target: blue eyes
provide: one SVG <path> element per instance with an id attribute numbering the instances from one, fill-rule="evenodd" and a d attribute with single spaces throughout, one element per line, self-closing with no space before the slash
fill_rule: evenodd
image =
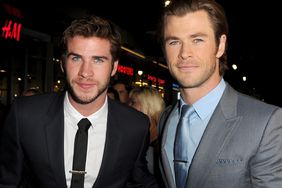
<path id="1" fill-rule="evenodd" d="M 180 43 L 179 41 L 173 41 L 169 42 L 169 45 L 176 45 Z"/>
<path id="2" fill-rule="evenodd" d="M 172 46 L 176 45 L 180 45 L 182 42 L 179 40 L 170 40 L 172 41 L 168 41 L 168 45 Z M 192 40 L 191 43 L 196 44 L 203 42 L 205 40 L 198 38 L 196 38 Z"/>
<path id="3" fill-rule="evenodd" d="M 80 60 L 81 58 L 77 56 L 75 56 L 71 58 L 71 60 L 76 62 Z"/>
<path id="4" fill-rule="evenodd" d="M 193 43 L 197 43 L 202 42 L 204 41 L 201 39 L 195 39 L 194 38 Z"/>
<path id="5" fill-rule="evenodd" d="M 103 63 L 104 61 L 104 59 L 100 57 L 95 57 L 94 60 L 95 63 Z"/>
<path id="6" fill-rule="evenodd" d="M 93 57 L 92 60 L 93 63 L 96 64 L 100 64 L 105 62 L 105 59 L 102 57 Z M 82 62 L 83 61 L 81 57 L 79 56 L 74 56 L 70 57 L 70 60 L 73 62 Z"/>

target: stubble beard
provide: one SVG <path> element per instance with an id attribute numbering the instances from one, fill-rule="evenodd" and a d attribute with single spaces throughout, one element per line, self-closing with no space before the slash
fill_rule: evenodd
<path id="1" fill-rule="evenodd" d="M 87 99 L 84 99 L 78 96 L 75 92 L 72 86 L 71 85 L 69 80 L 67 80 L 67 89 L 70 95 L 75 102 L 79 104 L 89 104 L 96 100 L 100 96 L 107 90 L 108 85 L 110 81 L 109 79 L 107 82 L 107 83 L 102 85 L 102 87 L 98 87 L 98 93 L 92 97 Z"/>
<path id="2" fill-rule="evenodd" d="M 180 86 L 180 88 L 187 89 L 197 88 L 204 84 L 206 81 L 210 79 L 215 72 L 216 68 L 216 65 L 215 65 L 211 67 L 210 68 L 210 69 L 202 74 L 202 76 L 195 79 L 195 78 L 186 78 L 188 77 L 184 75 L 182 78 L 179 77 L 177 72 L 173 73 L 173 76 L 175 80 L 177 80 Z M 186 80 L 188 79 L 188 81 Z"/>

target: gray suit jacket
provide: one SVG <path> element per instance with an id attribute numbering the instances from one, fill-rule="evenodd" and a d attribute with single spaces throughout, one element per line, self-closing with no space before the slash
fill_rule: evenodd
<path id="1" fill-rule="evenodd" d="M 208 124 L 193 158 L 190 168 L 186 184 L 186 188 L 252 188 L 250 187 L 278 188 L 282 188 L 282 109 L 278 107 L 264 103 L 236 91 L 227 84 L 225 91 Z M 162 115 L 159 125 L 161 133 L 161 147 L 160 166 L 162 174 L 166 187 L 171 188 L 176 188 L 172 174 L 174 170 L 170 168 L 164 146 L 167 133 L 167 128 L 166 123 L 169 118 L 172 111 L 177 109 L 178 104 L 168 107 Z"/>

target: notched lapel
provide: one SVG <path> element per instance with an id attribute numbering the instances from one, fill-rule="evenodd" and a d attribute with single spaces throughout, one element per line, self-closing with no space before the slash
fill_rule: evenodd
<path id="1" fill-rule="evenodd" d="M 212 173 L 212 168 L 214 168 L 222 150 L 229 141 L 239 124 L 242 118 L 241 116 L 237 116 L 236 109 L 237 111 L 237 94 L 228 84 L 221 100 L 219 104 L 215 110 L 208 124 L 193 158 L 189 171 L 187 182 L 187 187 L 203 187 L 205 180 L 210 173 Z"/>
<path id="2" fill-rule="evenodd" d="M 174 179 L 173 176 L 169 163 L 167 155 L 165 149 L 165 145 L 167 137 L 168 127 L 170 120 L 173 115 L 172 114 L 176 112 L 178 108 L 178 103 L 176 103 L 172 108 L 168 110 L 168 111 L 164 116 L 163 122 L 160 122 L 160 125 L 164 125 L 162 132 L 161 145 L 161 154 L 160 161 L 162 172 L 166 178 L 165 179 L 167 185 L 168 183 L 168 187 L 173 188 L 175 187 Z"/>
<path id="3" fill-rule="evenodd" d="M 239 116 L 233 119 L 217 121 L 216 119 L 219 119 L 215 117 L 209 124 L 205 131 L 203 136 L 193 158 L 192 163 L 190 167 L 188 178 L 188 187 L 201 187 L 204 181 L 209 174 L 212 173 L 212 169 L 216 164 L 223 148 L 228 143 L 241 119 Z"/>
<path id="4" fill-rule="evenodd" d="M 41 121 L 47 122 L 46 123 L 46 134 L 48 153 L 51 166 L 55 177 L 59 187 L 66 187 L 66 183 L 64 167 L 64 122 L 63 101 L 63 96 L 61 96 L 57 102 L 50 105 L 49 114 L 48 113 L 46 119 Z"/>
<path id="5" fill-rule="evenodd" d="M 113 173 L 113 169 L 117 163 L 116 160 L 118 159 L 119 151 L 121 146 L 121 142 L 120 144 L 121 139 L 122 131 L 119 126 L 116 126 L 119 124 L 118 120 L 120 115 L 119 111 L 115 110 L 115 106 L 112 101 L 108 100 L 109 104 L 108 109 L 108 114 L 106 138 L 105 143 L 104 152 L 100 169 L 97 178 L 93 187 L 101 187 L 103 184 L 103 182 L 109 180 L 109 176 L 110 178 L 112 171 Z"/>

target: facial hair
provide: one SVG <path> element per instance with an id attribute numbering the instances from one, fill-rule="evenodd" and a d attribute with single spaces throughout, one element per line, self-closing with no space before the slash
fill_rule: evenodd
<path id="1" fill-rule="evenodd" d="M 66 80 L 67 85 L 66 83 L 67 90 L 74 101 L 79 104 L 89 104 L 93 102 L 94 101 L 106 91 L 110 82 L 110 78 L 109 78 L 106 83 L 107 84 L 100 85 L 103 87 L 99 88 L 98 87 L 98 91 L 97 95 L 96 95 L 91 98 L 86 100 L 81 98 L 77 95 L 76 94 L 73 88 L 70 83 L 70 81 L 71 80 L 67 79 Z"/>

